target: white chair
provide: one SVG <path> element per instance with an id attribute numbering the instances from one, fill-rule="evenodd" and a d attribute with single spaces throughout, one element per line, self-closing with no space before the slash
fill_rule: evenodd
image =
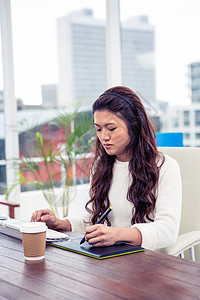
<path id="1" fill-rule="evenodd" d="M 166 248 L 166 252 L 169 254 L 182 257 L 182 258 L 187 257 L 187 259 L 190 254 L 190 259 L 195 260 L 195 251 L 196 253 L 196 260 L 200 261 L 200 195 L 200 148 L 186 147 L 159 147 L 158 150 L 170 156 L 176 160 L 179 164 L 181 172 L 182 182 L 182 187 L 183 197 L 182 208 L 181 221 L 178 239 L 175 245 L 170 247 Z M 184 252 L 186 255 L 185 257 Z"/>

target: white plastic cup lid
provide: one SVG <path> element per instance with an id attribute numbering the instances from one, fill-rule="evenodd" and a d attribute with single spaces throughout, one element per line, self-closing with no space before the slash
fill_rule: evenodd
<path id="1" fill-rule="evenodd" d="M 20 232 L 21 231 L 23 233 L 34 233 L 45 232 L 47 229 L 47 227 L 45 223 L 41 222 L 30 222 L 22 224 Z"/>

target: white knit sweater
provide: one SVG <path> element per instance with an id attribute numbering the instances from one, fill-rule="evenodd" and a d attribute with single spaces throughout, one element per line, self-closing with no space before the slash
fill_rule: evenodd
<path id="1" fill-rule="evenodd" d="M 127 200 L 127 191 L 130 181 L 128 167 L 128 162 L 124 162 L 116 161 L 114 166 L 112 182 L 109 194 L 110 203 L 113 207 L 113 211 L 109 214 L 109 218 L 113 227 L 135 227 L 142 233 L 142 247 L 153 250 L 158 249 L 172 245 L 175 243 L 178 235 L 181 213 L 182 193 L 181 177 L 178 163 L 169 156 L 165 155 L 165 161 L 160 170 L 158 189 L 156 204 L 153 219 L 154 217 L 154 222 L 142 223 L 131 225 L 132 212 L 133 204 Z M 72 227 L 72 231 L 75 231 L 84 233 L 86 225 L 84 221 L 89 222 L 89 214 L 86 213 L 82 219 L 74 217 L 68 217 Z"/>

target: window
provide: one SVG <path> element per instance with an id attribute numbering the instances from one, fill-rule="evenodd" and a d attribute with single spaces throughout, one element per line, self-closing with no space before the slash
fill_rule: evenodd
<path id="1" fill-rule="evenodd" d="M 195 111 L 195 124 L 196 126 L 200 126 L 200 110 L 196 110 L 198 111 Z"/>
<path id="2" fill-rule="evenodd" d="M 199 141 L 200 137 L 200 133 L 196 133 L 195 135 L 195 139 L 198 139 Z"/>
<path id="3" fill-rule="evenodd" d="M 186 139 L 190 139 L 190 133 L 184 133 L 184 138 Z"/>
<path id="4" fill-rule="evenodd" d="M 190 125 L 190 121 L 189 116 L 190 118 L 190 112 L 188 111 L 184 111 L 183 114 L 184 121 L 182 122 L 184 122 L 184 126 L 188 127 Z"/>
<path id="5" fill-rule="evenodd" d="M 12 27 L 15 79 L 15 90 L 18 106 L 18 112 L 20 139 L 24 139 L 22 144 L 28 144 L 28 138 L 23 128 L 26 124 L 24 116 L 28 119 L 28 123 L 36 124 L 36 119 L 27 116 L 32 115 L 33 110 L 40 110 L 43 114 L 43 120 L 49 121 L 49 112 L 56 105 L 65 105 L 71 108 L 74 103 L 78 106 L 91 103 L 107 86 L 106 34 L 105 30 L 106 18 L 106 0 L 72 0 L 60 0 L 58 5 L 58 0 L 31 0 L 27 1 L 21 0 L 10 0 L 11 4 Z M 178 0 L 170 0 L 165 4 L 158 0 L 120 0 L 122 75 L 122 84 L 126 85 L 139 94 L 144 105 L 150 107 L 149 114 L 154 117 L 156 113 L 162 107 L 162 103 L 176 105 L 184 105 L 188 100 L 188 83 L 185 75 L 188 70 L 188 65 L 195 59 L 199 60 L 199 51 L 195 44 L 200 43 L 200 38 L 195 31 L 200 27 L 199 8 L 199 0 L 184 1 Z M 0 166 L 1 184 L 5 185 L 5 135 L 4 130 L 2 134 L 4 111 L 0 115 L 0 139 Z M 199 78 L 195 76 L 200 74 L 200 66 L 196 64 L 193 71 L 194 77 L 193 88 L 198 89 Z M 190 111 L 184 111 L 184 126 L 190 127 Z M 0 90 L 3 91 L 2 72 L 1 54 L 0 59 Z M 200 117 L 197 110 L 195 114 L 195 125 L 200 127 Z M 178 118 L 172 121 L 174 127 L 179 127 Z M 194 90 L 196 101 L 199 97 L 199 90 Z M 2 93 L 0 92 L 0 110 L 2 107 Z M 54 130 L 51 136 L 56 137 L 56 133 Z"/>
<path id="6" fill-rule="evenodd" d="M 73 104 L 75 108 L 84 105 L 90 105 L 102 91 L 106 89 L 106 47 L 105 43 L 106 9 L 106 1 L 81 0 L 69 1 L 61 0 L 58 5 L 56 0 L 49 1 L 43 0 L 31 0 L 27 2 L 20 0 L 10 0 L 11 8 L 14 65 L 15 75 L 15 95 L 17 99 L 18 107 L 17 116 L 19 121 L 18 125 L 20 144 L 20 152 L 21 158 L 24 154 L 24 145 L 28 145 L 30 141 L 30 136 L 26 133 L 31 130 L 34 132 L 41 130 L 48 138 L 49 134 L 53 140 L 62 139 L 62 134 L 55 131 L 52 125 L 47 128 L 45 124 L 52 120 L 52 114 L 55 107 L 63 105 L 71 109 Z M 5 136 L 0 139 L 0 173 L 1 177 L 0 187 L 5 184 L 5 157 L 4 152 Z M 79 182 L 85 182 L 89 178 L 85 176 L 82 181 L 80 170 L 81 163 L 79 161 Z M 0 114 L 0 134 L 3 134 L 1 125 L 3 117 L 3 111 Z M 2 77 L 0 73 L 0 90 L 3 91 Z M 3 102 L 1 92 L 0 93 L 0 109 L 2 108 Z M 65 33 L 67 29 L 70 33 L 71 39 Z M 0 60 L 0 72 L 2 72 L 2 63 Z M 30 154 L 34 153 L 32 148 Z"/>

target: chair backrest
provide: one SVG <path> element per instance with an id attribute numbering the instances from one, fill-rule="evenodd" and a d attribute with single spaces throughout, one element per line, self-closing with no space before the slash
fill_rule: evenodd
<path id="1" fill-rule="evenodd" d="M 181 172 L 182 180 L 182 185 L 183 197 L 181 218 L 181 222 L 180 227 L 179 234 L 181 234 L 195 230 L 200 230 L 200 148 L 180 147 L 159 147 L 158 150 L 170 156 L 176 160 L 179 164 Z"/>

